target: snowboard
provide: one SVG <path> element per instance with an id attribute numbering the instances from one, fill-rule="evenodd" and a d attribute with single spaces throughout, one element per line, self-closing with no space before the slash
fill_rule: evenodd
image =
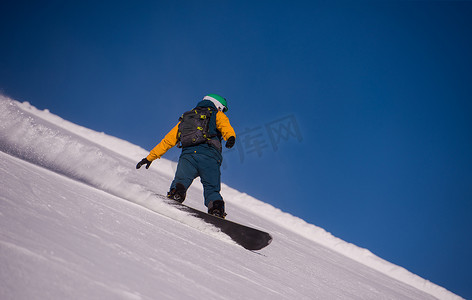
<path id="1" fill-rule="evenodd" d="M 211 215 L 178 202 L 170 199 L 160 194 L 159 197 L 169 204 L 176 208 L 202 220 L 218 228 L 235 242 L 241 246 L 248 250 L 259 250 L 267 246 L 271 243 L 272 239 L 271 235 L 269 233 L 250 227 L 231 221 Z"/>

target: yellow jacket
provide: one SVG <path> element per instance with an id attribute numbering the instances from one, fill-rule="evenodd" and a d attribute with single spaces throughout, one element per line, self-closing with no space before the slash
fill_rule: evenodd
<path id="1" fill-rule="evenodd" d="M 178 128 L 179 122 L 161 141 L 161 142 L 154 147 L 146 158 L 150 161 L 152 161 L 159 158 L 167 152 L 171 148 L 175 146 L 178 142 Z M 221 132 L 222 136 L 225 141 L 228 140 L 232 136 L 236 137 L 235 131 L 230 124 L 228 117 L 222 112 L 218 111 L 216 115 L 216 127 L 219 132 Z"/>

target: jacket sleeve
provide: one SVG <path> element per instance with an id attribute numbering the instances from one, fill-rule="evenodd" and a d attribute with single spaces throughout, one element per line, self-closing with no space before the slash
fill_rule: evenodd
<path id="1" fill-rule="evenodd" d="M 175 146 L 178 142 L 177 133 L 178 135 L 178 126 L 180 122 L 161 140 L 161 142 L 154 147 L 146 158 L 148 159 L 146 160 L 152 161 L 159 158 L 163 155 L 171 148 Z"/>
<path id="2" fill-rule="evenodd" d="M 226 140 L 232 136 L 237 137 L 233 128 L 230 124 L 228 117 L 222 112 L 220 111 L 219 110 L 216 116 L 216 126 L 218 131 L 221 132 L 223 139 Z"/>

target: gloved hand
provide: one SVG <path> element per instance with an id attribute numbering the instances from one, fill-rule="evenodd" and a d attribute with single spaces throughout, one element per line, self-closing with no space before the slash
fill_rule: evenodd
<path id="1" fill-rule="evenodd" d="M 232 136 L 229 138 L 228 139 L 225 146 L 227 148 L 232 148 L 234 146 L 235 142 L 235 138 L 236 137 Z"/>
<path id="2" fill-rule="evenodd" d="M 142 165 L 146 164 L 146 169 L 150 169 L 149 168 L 151 164 L 153 162 L 146 159 L 148 158 L 144 158 L 136 165 L 136 169 L 140 169 L 140 168 Z"/>

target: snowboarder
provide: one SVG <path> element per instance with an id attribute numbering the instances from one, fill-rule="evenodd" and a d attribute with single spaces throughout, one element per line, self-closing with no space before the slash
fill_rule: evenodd
<path id="1" fill-rule="evenodd" d="M 208 213 L 222 218 L 226 217 L 224 201 L 220 193 L 221 179 L 220 167 L 222 162 L 222 138 L 226 141 L 225 148 L 232 148 L 235 143 L 236 135 L 225 113 L 228 109 L 226 99 L 216 94 L 208 94 L 197 105 L 194 109 L 183 114 L 178 123 L 164 138 L 161 142 L 152 149 L 147 157 L 143 158 L 136 166 L 137 170 L 144 165 L 149 168 L 152 161 L 161 157 L 171 148 L 178 144 L 182 149 L 174 179 L 171 184 L 167 197 L 182 203 L 185 199 L 187 190 L 195 178 L 200 176 L 204 189 L 205 205 L 208 209 Z"/>

